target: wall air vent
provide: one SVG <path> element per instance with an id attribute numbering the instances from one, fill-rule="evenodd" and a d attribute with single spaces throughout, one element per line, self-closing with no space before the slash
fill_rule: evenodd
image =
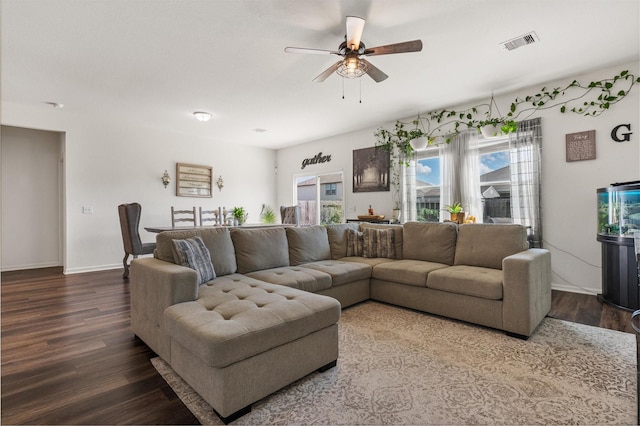
<path id="1" fill-rule="evenodd" d="M 525 34 L 507 41 L 500 43 L 504 48 L 510 51 L 518 48 L 524 46 L 532 44 L 539 41 L 539 39 L 535 32 L 531 31 L 531 32 Z"/>

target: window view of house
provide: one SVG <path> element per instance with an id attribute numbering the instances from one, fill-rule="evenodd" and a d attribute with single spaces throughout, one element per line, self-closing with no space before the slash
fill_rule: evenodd
<path id="1" fill-rule="evenodd" d="M 302 225 L 310 225 L 340 223 L 344 222 L 344 204 L 343 173 L 334 173 L 299 177 L 295 178 L 297 204 L 301 209 L 301 217 Z"/>
<path id="2" fill-rule="evenodd" d="M 508 137 L 486 139 L 479 142 L 480 153 L 479 158 L 480 182 L 479 190 L 482 196 L 483 208 L 483 222 L 498 221 L 511 217 L 511 187 L 509 157 L 509 144 Z M 418 221 L 438 222 L 441 208 L 441 187 L 440 160 L 438 147 L 432 147 L 418 153 L 416 164 L 416 212 Z"/>

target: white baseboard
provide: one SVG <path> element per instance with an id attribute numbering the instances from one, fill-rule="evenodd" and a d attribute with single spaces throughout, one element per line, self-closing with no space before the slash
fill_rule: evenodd
<path id="1" fill-rule="evenodd" d="M 590 289 L 583 288 L 565 284 L 552 284 L 551 288 L 554 290 L 576 293 L 592 295 L 596 295 L 602 292 L 600 290 Z"/>
<path id="2" fill-rule="evenodd" d="M 7 265 L 2 265 L 1 270 L 3 272 L 15 271 L 22 270 L 36 269 L 54 267 L 59 267 L 64 266 L 59 263 L 61 262 L 55 261 L 57 262 L 48 262 L 35 264 L 15 265 L 5 266 Z"/>
<path id="3" fill-rule="evenodd" d="M 122 263 L 117 264 L 104 265 L 88 267 L 69 268 L 65 268 L 62 272 L 66 275 L 76 274 L 90 272 L 95 272 L 109 270 L 119 269 L 123 269 Z"/>

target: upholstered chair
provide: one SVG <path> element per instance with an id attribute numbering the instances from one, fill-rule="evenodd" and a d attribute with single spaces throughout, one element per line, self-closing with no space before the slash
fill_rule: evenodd
<path id="1" fill-rule="evenodd" d="M 129 204 L 122 204 L 118 206 L 118 210 L 125 254 L 123 261 L 124 271 L 123 278 L 127 278 L 129 274 L 129 268 L 128 259 L 131 254 L 136 259 L 139 255 L 152 254 L 156 247 L 156 243 L 142 243 L 138 230 L 141 214 L 141 205 L 138 203 L 131 203 Z"/>
<path id="2" fill-rule="evenodd" d="M 301 222 L 301 210 L 300 206 L 281 206 L 280 208 L 282 224 L 293 224 L 296 226 L 300 226 Z"/>

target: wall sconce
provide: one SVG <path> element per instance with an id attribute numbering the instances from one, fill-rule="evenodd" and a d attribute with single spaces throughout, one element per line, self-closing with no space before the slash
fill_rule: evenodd
<path id="1" fill-rule="evenodd" d="M 224 182 L 222 176 L 220 175 L 216 182 L 219 189 L 219 191 L 221 191 L 224 185 Z"/>
<path id="2" fill-rule="evenodd" d="M 164 172 L 164 173 L 161 178 L 162 182 L 164 185 L 165 189 L 170 182 L 171 180 L 171 178 L 166 169 Z"/>

